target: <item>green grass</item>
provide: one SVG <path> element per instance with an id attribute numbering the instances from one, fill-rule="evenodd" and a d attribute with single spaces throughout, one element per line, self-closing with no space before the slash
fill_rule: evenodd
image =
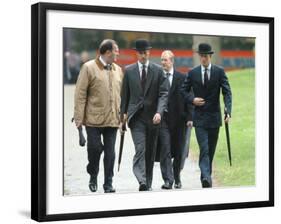
<path id="1" fill-rule="evenodd" d="M 246 69 L 237 71 L 229 72 L 227 74 L 232 90 L 232 116 L 230 126 L 230 132 L 232 155 L 232 167 L 229 166 L 225 131 L 224 124 L 220 129 L 220 133 L 213 165 L 214 167 L 214 171 L 213 175 L 216 180 L 218 186 L 238 186 L 255 185 L 255 73 L 254 69 Z M 199 152 L 197 141 L 193 130 L 192 136 L 191 147 L 192 154 L 193 153 L 197 159 Z M 221 97 L 221 109 L 225 108 Z"/>

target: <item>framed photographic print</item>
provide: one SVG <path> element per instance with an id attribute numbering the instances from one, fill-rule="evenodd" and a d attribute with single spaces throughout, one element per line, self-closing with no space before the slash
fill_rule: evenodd
<path id="1" fill-rule="evenodd" d="M 274 18 L 144 9 L 46 3 L 32 4 L 32 194 L 31 216 L 35 221 L 46 221 L 200 211 L 274 206 Z"/>

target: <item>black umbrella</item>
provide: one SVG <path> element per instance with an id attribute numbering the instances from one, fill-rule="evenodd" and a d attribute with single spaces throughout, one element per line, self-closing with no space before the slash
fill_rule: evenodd
<path id="1" fill-rule="evenodd" d="M 225 127 L 226 137 L 227 142 L 228 156 L 229 158 L 230 166 L 232 166 L 232 160 L 231 151 L 230 138 L 229 129 L 229 125 L 226 121 L 225 123 Z M 227 117 L 227 113 L 225 109 L 225 120 Z"/>
<path id="2" fill-rule="evenodd" d="M 126 127 L 126 123 L 124 122 L 123 126 L 122 124 L 122 129 L 120 142 L 119 151 L 118 166 L 118 170 L 119 172 L 121 161 L 122 155 L 124 142 Z"/>

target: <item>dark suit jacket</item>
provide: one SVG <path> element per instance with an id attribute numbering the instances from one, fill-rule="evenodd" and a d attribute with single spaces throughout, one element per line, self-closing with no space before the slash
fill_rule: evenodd
<path id="1" fill-rule="evenodd" d="M 180 93 L 180 88 L 184 81 L 185 77 L 186 76 L 177 71 L 174 71 L 172 85 L 169 91 L 168 98 L 168 123 L 169 129 L 173 130 L 174 129 L 178 129 L 181 125 L 186 123 L 186 121 L 192 121 L 192 114 L 193 106 L 184 102 L 184 99 Z"/>
<path id="2" fill-rule="evenodd" d="M 163 115 L 168 117 L 167 122 L 168 120 L 168 128 L 170 132 L 171 138 L 171 154 L 173 158 L 177 153 L 182 154 L 181 152 L 183 149 L 183 145 L 185 142 L 186 122 L 188 121 L 192 121 L 193 105 L 184 103 L 184 99 L 180 93 L 180 88 L 184 81 L 185 75 L 175 70 L 174 71 L 172 85 L 169 90 L 168 99 L 168 112 Z M 157 154 L 156 157 L 156 161 L 159 161 L 159 156 L 161 144 L 158 144 Z"/>
<path id="3" fill-rule="evenodd" d="M 181 93 L 187 103 L 192 104 L 194 97 L 200 97 L 205 99 L 205 106 L 195 106 L 194 114 L 193 119 L 193 124 L 195 127 L 214 128 L 221 126 L 222 122 L 221 110 L 220 105 L 220 93 L 221 89 L 224 97 L 224 102 L 227 113 L 231 115 L 232 98 L 231 89 L 226 75 L 223 68 L 212 64 L 210 74 L 210 80 L 208 81 L 207 88 L 203 87 L 202 81 L 201 66 L 197 66 L 189 72 L 181 88 Z M 191 87 L 193 90 L 194 96 L 189 93 Z"/>
<path id="4" fill-rule="evenodd" d="M 151 62 L 149 62 L 147 74 L 147 78 L 144 93 L 142 89 L 138 65 L 137 63 L 129 65 L 125 68 L 125 72 L 122 86 L 121 99 L 121 119 L 122 115 L 127 113 L 128 117 L 128 125 L 130 128 L 130 122 L 132 118 L 139 110 L 143 109 L 145 115 L 145 119 L 147 123 L 152 124 L 152 119 L 156 112 L 160 113 L 162 118 L 164 110 L 167 106 L 168 94 L 168 80 L 164 76 L 161 67 Z"/>

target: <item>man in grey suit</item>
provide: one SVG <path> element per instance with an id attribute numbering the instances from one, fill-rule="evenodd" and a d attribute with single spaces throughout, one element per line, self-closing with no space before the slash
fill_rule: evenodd
<path id="1" fill-rule="evenodd" d="M 127 121 L 131 132 L 135 148 L 135 154 L 133 160 L 133 171 L 139 184 L 139 191 L 144 191 L 151 190 L 153 172 L 153 168 L 156 151 L 157 138 L 159 130 L 159 125 L 164 111 L 167 106 L 169 82 L 164 76 L 161 67 L 149 61 L 150 49 L 152 48 L 147 40 L 140 39 L 135 42 L 135 48 L 138 60 L 137 62 L 126 67 L 122 86 L 121 101 L 121 120 L 123 123 Z"/>

